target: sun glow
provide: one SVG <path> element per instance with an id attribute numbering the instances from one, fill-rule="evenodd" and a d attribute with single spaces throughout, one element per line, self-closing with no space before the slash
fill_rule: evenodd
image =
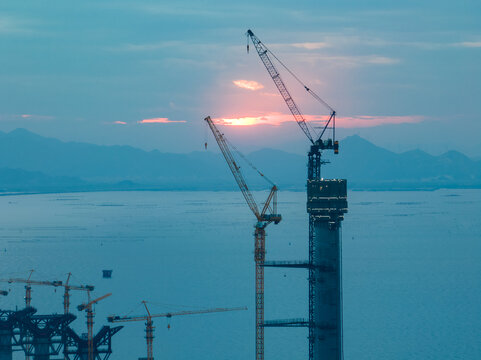
<path id="1" fill-rule="evenodd" d="M 336 126 L 340 128 L 356 128 L 371 127 L 390 124 L 415 123 L 423 121 L 425 117 L 419 116 L 371 116 L 359 115 L 361 116 L 341 117 L 336 117 Z M 262 116 L 251 116 L 229 117 L 217 118 L 213 120 L 220 125 L 233 126 L 248 126 L 265 125 L 278 126 L 284 123 L 296 121 L 291 114 L 273 113 L 269 113 Z M 314 128 L 323 127 L 330 116 L 316 115 L 304 115 L 305 120 Z"/>
<path id="2" fill-rule="evenodd" d="M 261 123 L 260 117 L 241 117 L 239 118 L 224 118 L 218 119 L 221 124 L 232 126 L 246 126 L 257 125 Z"/>
<path id="3" fill-rule="evenodd" d="M 263 116 L 250 116 L 234 117 L 230 117 L 220 118 L 214 119 L 215 122 L 223 125 L 234 126 L 244 126 L 267 125 L 279 125 L 283 122 L 287 121 L 291 121 L 290 115 L 286 115 L 278 113 L 270 113 Z"/>

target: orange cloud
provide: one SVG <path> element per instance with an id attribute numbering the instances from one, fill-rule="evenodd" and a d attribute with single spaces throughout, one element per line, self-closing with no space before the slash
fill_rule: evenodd
<path id="1" fill-rule="evenodd" d="M 264 86 L 260 83 L 255 81 L 243 80 L 234 80 L 233 82 L 237 87 L 254 91 L 264 88 Z"/>
<path id="2" fill-rule="evenodd" d="M 371 127 L 389 124 L 414 123 L 422 121 L 425 118 L 421 116 L 352 116 L 350 117 L 336 117 L 336 126 L 342 128 L 350 128 Z M 222 117 L 214 119 L 215 122 L 222 125 L 233 126 L 246 126 L 265 125 L 278 126 L 286 122 L 290 122 L 295 121 L 291 114 L 274 113 L 271 113 L 261 116 Z M 314 127 L 322 127 L 328 119 L 328 116 L 318 115 L 304 115 L 305 120 Z"/>
<path id="3" fill-rule="evenodd" d="M 183 120 L 170 120 L 167 118 L 152 118 L 148 119 L 144 119 L 140 121 L 138 121 L 139 124 L 143 124 L 162 123 L 162 124 L 169 123 L 184 123 L 187 121 Z"/>
<path id="4" fill-rule="evenodd" d="M 113 124 L 126 125 L 127 123 L 123 121 L 114 121 Z"/>

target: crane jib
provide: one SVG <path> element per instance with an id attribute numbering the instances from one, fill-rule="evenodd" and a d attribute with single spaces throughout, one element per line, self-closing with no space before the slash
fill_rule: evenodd
<path id="1" fill-rule="evenodd" d="M 247 35 L 252 41 L 260 58 L 289 109 L 298 124 L 313 145 L 319 146 L 320 149 L 333 149 L 336 154 L 338 153 L 338 143 L 335 139 L 335 111 L 322 99 L 307 86 L 289 69 L 257 38 L 251 30 L 247 30 Z M 304 87 L 306 91 L 331 111 L 330 117 L 323 128 L 320 136 L 316 136 L 317 140 L 314 140 L 314 137 L 309 129 L 306 121 L 301 112 L 289 93 L 277 69 L 269 56 L 269 53 Z M 322 141 L 321 139 L 325 132 L 329 127 L 332 121 L 333 140 L 332 138 L 327 141 Z"/>
<path id="2" fill-rule="evenodd" d="M 290 111 L 295 118 L 298 124 L 311 142 L 314 143 L 313 137 L 310 132 L 306 124 L 306 122 L 297 106 L 282 80 L 279 73 L 269 57 L 267 49 L 263 48 L 260 42 L 250 30 L 248 33 L 251 37 L 253 42 L 256 46 L 258 54 L 281 95 L 286 103 Z"/>
<path id="3" fill-rule="evenodd" d="M 258 222 L 267 224 L 273 222 L 278 223 L 280 220 L 280 215 L 276 214 L 266 215 L 265 212 L 270 204 L 271 200 L 274 200 L 273 207 L 276 208 L 275 199 L 271 194 L 268 198 L 262 212 L 259 211 L 259 208 L 252 194 L 249 189 L 241 171 L 234 158 L 230 150 L 224 135 L 219 131 L 210 117 L 209 116 L 204 119 L 208 124 L 231 171 L 238 186 L 250 209 L 255 216 Z M 274 185 L 271 191 L 275 192 L 277 191 L 277 187 Z M 264 178 L 266 177 L 261 174 Z"/>

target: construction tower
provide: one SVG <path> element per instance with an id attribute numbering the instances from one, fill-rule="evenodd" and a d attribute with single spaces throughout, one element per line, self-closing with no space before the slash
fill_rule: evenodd
<path id="1" fill-rule="evenodd" d="M 342 305 L 342 257 L 340 229 L 344 214 L 347 210 L 347 187 L 346 180 L 329 180 L 318 178 L 313 178 L 307 180 L 307 211 L 309 215 L 309 320 L 309 359 L 343 360 Z"/>

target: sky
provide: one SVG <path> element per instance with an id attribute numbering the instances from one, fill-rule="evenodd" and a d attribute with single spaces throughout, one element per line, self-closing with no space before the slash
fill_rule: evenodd
<path id="1" fill-rule="evenodd" d="M 176 153 L 202 151 L 206 137 L 213 151 L 216 147 L 202 119 L 208 115 L 217 120 L 228 138 L 246 152 L 267 147 L 303 154 L 310 143 L 295 122 L 252 46 L 249 55 L 246 50 L 246 30 L 250 29 L 297 75 L 337 111 L 338 139 L 355 134 L 398 153 L 418 148 L 434 154 L 456 149 L 474 157 L 481 157 L 481 2 L 436 0 L 422 1 L 244 1 L 240 2 L 188 0 L 178 1 L 115 0 L 51 1 L 0 1 L 0 132 L 24 128 L 48 137 L 106 145 L 119 144 Z M 329 112 L 312 98 L 287 72 L 279 72 L 306 118 L 316 129 L 316 122 Z"/>

